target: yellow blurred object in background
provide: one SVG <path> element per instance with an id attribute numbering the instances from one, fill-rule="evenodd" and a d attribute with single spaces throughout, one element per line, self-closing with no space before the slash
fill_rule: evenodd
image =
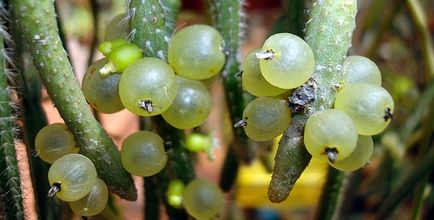
<path id="1" fill-rule="evenodd" d="M 268 173 L 259 160 L 255 160 L 251 165 L 247 166 L 245 165 L 240 167 L 239 174 L 237 181 L 238 184 L 236 200 L 240 207 L 247 208 L 263 208 L 286 209 L 290 208 L 294 209 L 307 208 L 314 208 L 320 196 L 323 184 L 325 180 L 326 172 L 328 164 L 326 162 L 317 160 L 312 158 L 311 162 L 299 178 L 287 199 L 281 203 L 271 203 L 268 198 L 267 193 L 268 188 L 271 178 L 271 173 Z M 273 147 L 274 152 L 276 153 L 278 138 Z"/>

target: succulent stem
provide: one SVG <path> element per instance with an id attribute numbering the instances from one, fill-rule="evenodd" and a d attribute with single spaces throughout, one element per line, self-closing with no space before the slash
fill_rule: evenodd
<path id="1" fill-rule="evenodd" d="M 308 104 L 309 111 L 301 114 L 297 114 L 293 116 L 292 122 L 280 141 L 275 160 L 275 166 L 273 172 L 272 179 L 268 191 L 269 198 L 273 202 L 281 202 L 286 199 L 293 187 L 296 181 L 309 163 L 311 156 L 305 149 L 303 141 L 303 132 L 306 121 L 311 113 L 324 109 L 331 108 L 336 92 L 334 85 L 336 85 L 342 77 L 341 68 L 344 59 L 351 44 L 351 38 L 355 25 L 355 17 L 357 9 L 357 4 L 355 0 L 315 0 L 312 5 L 310 11 L 306 29 L 306 40 L 313 50 L 316 64 L 316 67 L 312 79 L 316 83 L 315 92 L 316 97 L 314 101 Z M 288 161 L 295 161 L 289 164 Z"/>

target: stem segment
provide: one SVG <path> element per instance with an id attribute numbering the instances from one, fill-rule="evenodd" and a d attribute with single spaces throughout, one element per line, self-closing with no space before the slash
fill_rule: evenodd
<path id="1" fill-rule="evenodd" d="M 0 192 L 1 196 L 0 199 L 3 203 L 6 219 L 24 219 L 24 213 L 20 179 L 16 152 L 14 135 L 13 131 L 15 130 L 14 123 L 14 119 L 12 111 L 10 95 L 11 89 L 8 84 L 8 74 L 13 74 L 8 71 L 6 65 L 6 51 L 4 47 L 4 34 L 6 31 L 2 30 L 0 36 L 0 171 Z M 0 17 L 0 29 L 3 29 L 3 17 Z M 2 3 L 0 3 L 0 10 L 4 9 Z"/>
<path id="2" fill-rule="evenodd" d="M 312 79 L 306 83 L 314 83 L 316 88 L 315 92 L 316 96 L 315 101 L 307 106 L 311 111 L 305 114 L 294 115 L 291 124 L 281 139 L 275 159 L 275 165 L 271 182 L 268 191 L 269 199 L 273 202 L 281 202 L 286 199 L 293 187 L 296 181 L 309 163 L 311 157 L 304 147 L 303 138 L 303 130 L 307 119 L 313 112 L 332 107 L 336 91 L 334 85 L 337 85 L 342 77 L 341 67 L 347 51 L 351 44 L 351 38 L 355 25 L 355 17 L 357 9 L 357 4 L 355 0 L 315 0 L 310 10 L 309 19 L 307 23 L 306 41 L 311 47 L 314 53 L 316 63 L 316 67 Z"/>

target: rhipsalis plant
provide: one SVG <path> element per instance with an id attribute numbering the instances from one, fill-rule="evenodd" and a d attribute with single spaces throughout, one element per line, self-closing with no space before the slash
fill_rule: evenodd
<path id="1" fill-rule="evenodd" d="M 343 213 L 341 202 L 347 191 L 343 190 L 347 176 L 344 172 L 352 172 L 366 166 L 374 153 L 374 140 L 371 136 L 381 134 L 395 117 L 395 104 L 391 94 L 382 86 L 383 77 L 376 63 L 364 56 L 348 56 L 356 20 L 357 0 L 313 0 L 309 6 L 302 0 L 286 1 L 285 9 L 265 41 L 241 57 L 241 49 L 246 29 L 245 1 L 221 0 L 204 0 L 210 18 L 209 23 L 196 24 L 182 23 L 176 27 L 181 2 L 176 0 L 126 0 L 126 13 L 115 16 L 110 23 L 103 41 L 96 46 L 97 35 L 92 36 L 90 49 L 101 52 L 102 58 L 90 64 L 83 77 L 81 89 L 64 47 L 67 39 L 61 39 L 58 27 L 61 23 L 52 0 L 9 0 L 7 7 L 10 12 L 10 19 L 0 8 L 1 22 L 6 23 L 10 30 L 0 29 L 0 129 L 0 211 L 5 212 L 6 218 L 24 219 L 24 209 L 15 148 L 15 110 L 11 101 L 23 99 L 23 138 L 30 153 L 36 155 L 30 162 L 39 219 L 60 219 L 58 202 L 67 202 L 74 213 L 85 218 L 101 213 L 109 201 L 110 191 L 127 200 L 136 200 L 138 195 L 131 175 L 143 177 L 145 194 L 144 215 L 145 219 L 159 219 L 166 215 L 171 219 L 212 219 L 226 213 L 223 192 L 234 192 L 239 167 L 256 159 L 256 148 L 265 148 L 262 159 L 272 171 L 268 192 L 270 202 L 279 203 L 287 199 L 300 176 L 313 158 L 329 165 L 327 178 L 316 212 L 316 219 L 332 219 Z M 218 159 L 213 152 L 216 146 L 212 138 L 199 132 L 209 129 L 206 122 L 215 104 L 204 81 L 222 83 L 213 85 L 223 87 L 227 105 L 222 108 L 227 112 L 233 125 L 230 129 L 232 139 L 223 141 L 228 144 L 220 175 L 220 186 L 195 175 L 196 152 L 206 152 L 209 160 Z M 427 176 L 433 168 L 431 144 L 431 138 L 420 138 L 418 152 L 420 169 L 412 172 L 383 204 L 377 218 L 385 218 L 410 191 L 410 185 L 419 184 L 413 217 L 418 215 L 423 199 L 423 192 L 428 180 L 417 175 Z M 96 119 L 99 113 L 112 114 L 122 110 L 134 114 L 139 122 L 139 129 L 126 135 L 117 148 L 109 135 Z M 419 127 L 427 137 L 431 137 L 433 126 L 427 122 L 419 126 L 423 113 L 422 109 L 432 106 L 432 85 L 429 85 L 415 111 L 401 131 L 403 139 L 410 139 Z M 47 124 L 40 105 L 40 85 L 35 76 L 36 72 L 65 123 Z M 409 3 L 424 43 L 429 46 L 421 54 L 431 61 L 432 46 L 426 25 L 414 0 Z M 18 81 L 23 93 L 11 92 L 12 78 L 7 67 L 15 67 L 21 76 Z M 271 142 L 280 137 L 274 164 L 268 162 Z M 16 48 L 15 64 L 11 63 L 3 46 Z M 96 15 L 103 5 L 92 1 L 92 13 Z M 15 46 L 9 43 L 8 31 L 12 33 Z M 427 72 L 432 73 L 431 63 L 426 61 Z M 37 177 L 46 178 L 42 182 Z"/>

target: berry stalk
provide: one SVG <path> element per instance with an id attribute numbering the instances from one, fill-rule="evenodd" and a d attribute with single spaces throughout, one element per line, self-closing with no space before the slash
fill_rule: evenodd
<path id="1" fill-rule="evenodd" d="M 53 1 L 49 0 L 38 1 L 24 0 L 14 0 L 9 3 L 13 14 L 13 19 L 17 20 L 20 27 L 23 32 L 23 37 L 27 43 L 33 58 L 33 62 L 48 92 L 60 114 L 73 133 L 80 148 L 82 153 L 90 158 L 96 166 L 99 175 L 106 183 L 111 191 L 128 200 L 135 200 L 138 196 L 131 175 L 123 169 L 120 159 L 120 155 L 115 146 L 112 140 L 105 131 L 98 123 L 93 116 L 81 91 L 77 80 L 75 77 L 60 39 L 56 22 L 56 16 L 53 5 Z"/>
<path id="2" fill-rule="evenodd" d="M 341 68 L 348 49 L 350 47 L 352 34 L 355 26 L 355 17 L 357 10 L 357 5 L 355 0 L 326 0 L 320 1 L 314 1 L 310 11 L 306 29 L 306 41 L 312 48 L 315 58 L 316 66 L 312 79 L 305 84 L 308 86 L 313 86 L 315 99 L 313 102 L 304 107 L 308 109 L 307 113 L 294 115 L 291 124 L 281 139 L 275 159 L 275 165 L 271 182 L 268 191 L 269 199 L 273 202 L 281 202 L 286 199 L 293 187 L 296 181 L 309 163 L 311 156 L 305 149 L 303 141 L 303 132 L 304 126 L 309 115 L 319 110 L 331 108 L 333 104 L 336 91 L 336 86 L 342 77 Z M 310 98 L 310 93 L 305 95 Z M 288 161 L 294 161 L 289 164 Z M 333 206 L 336 204 L 329 204 Z"/>
<path id="3" fill-rule="evenodd" d="M 12 73 L 7 69 L 6 64 L 7 55 L 4 46 L 4 40 L 8 37 L 3 35 L 7 33 L 3 28 L 3 16 L 0 19 L 1 30 L 0 39 L 0 171 L 0 193 L 2 197 L 5 214 L 6 219 L 24 219 L 24 213 L 19 170 L 15 146 L 15 136 L 14 132 L 16 129 L 14 126 L 14 122 L 15 118 L 12 111 L 13 109 L 11 105 L 12 101 L 10 97 L 11 89 L 8 84 L 8 78 L 10 79 Z M 1 10 L 3 10 L 3 6 L 0 2 Z"/>

